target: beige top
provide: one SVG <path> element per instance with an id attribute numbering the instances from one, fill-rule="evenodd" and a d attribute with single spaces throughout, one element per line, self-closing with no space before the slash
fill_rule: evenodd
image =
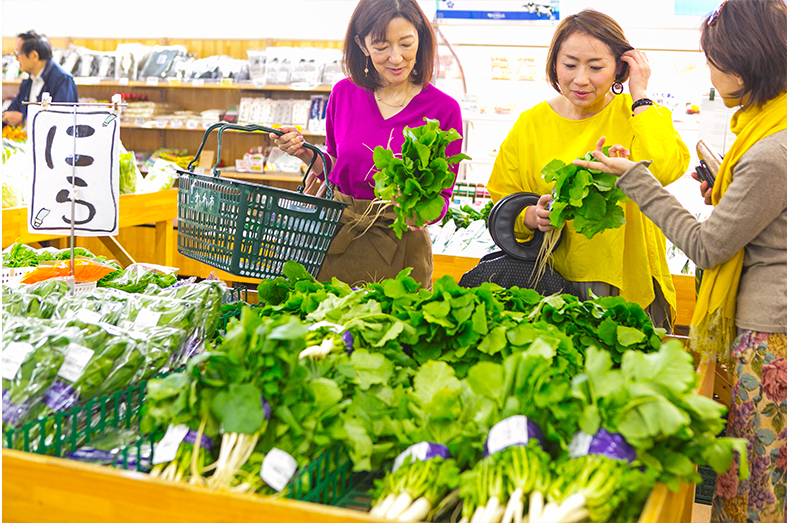
<path id="1" fill-rule="evenodd" d="M 740 248 L 745 248 L 744 264 L 737 301 L 735 324 L 742 329 L 770 333 L 787 333 L 787 131 L 783 130 L 761 140 L 745 153 L 734 169 L 732 182 L 709 218 L 701 223 L 690 213 L 656 180 L 648 169 L 650 162 L 639 162 L 620 177 L 616 183 L 663 232 L 670 241 L 681 250 L 700 268 L 709 269 L 729 260 Z"/>

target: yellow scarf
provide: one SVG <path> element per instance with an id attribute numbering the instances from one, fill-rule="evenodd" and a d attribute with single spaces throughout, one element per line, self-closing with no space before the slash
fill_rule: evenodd
<path id="1" fill-rule="evenodd" d="M 736 301 L 741 273 L 743 268 L 744 248 L 728 261 L 712 269 L 704 271 L 691 323 L 690 336 L 692 350 L 701 353 L 725 354 L 735 337 L 735 319 Z M 732 182 L 734 168 L 746 152 L 759 140 L 787 128 L 787 92 L 759 107 L 753 106 L 746 110 L 739 110 L 731 117 L 730 128 L 737 137 L 723 160 L 714 185 L 711 198 L 713 205 L 717 205 Z"/>

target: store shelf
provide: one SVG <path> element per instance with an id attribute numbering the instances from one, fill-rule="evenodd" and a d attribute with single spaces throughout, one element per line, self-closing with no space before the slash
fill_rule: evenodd
<path id="1" fill-rule="evenodd" d="M 146 126 L 137 125 L 123 121 L 120 126 L 122 129 L 145 130 L 170 131 L 196 131 L 204 133 L 207 129 L 200 125 L 196 127 L 190 127 L 185 125 L 180 127 L 171 125 L 161 126 L 156 125 Z M 261 131 L 254 131 L 250 132 L 246 131 L 239 131 L 231 129 L 224 132 L 234 133 L 251 134 L 259 134 L 268 135 L 268 133 Z M 321 134 L 312 134 L 308 132 L 301 133 L 305 136 L 325 138 L 325 135 Z M 275 123 L 272 127 L 276 129 L 283 126 Z M 296 126 L 299 128 L 302 126 Z"/>
<path id="2" fill-rule="evenodd" d="M 274 171 L 254 172 L 239 172 L 234 169 L 220 169 L 220 176 L 222 177 L 236 179 L 246 181 L 270 181 L 293 182 L 301 183 L 303 176 L 301 173 L 291 173 Z"/>
<path id="3" fill-rule="evenodd" d="M 289 85 L 281 85 L 273 84 L 257 86 L 251 83 L 238 83 L 225 84 L 215 81 L 201 81 L 195 82 L 191 80 L 178 82 L 170 79 L 161 79 L 154 83 L 150 81 L 123 81 L 76 77 L 74 80 L 78 87 L 113 87 L 154 88 L 193 89 L 212 89 L 246 91 L 282 91 L 303 92 L 307 91 L 324 92 L 331 92 L 332 86 L 320 85 L 306 89 Z M 22 80 L 2 81 L 8 85 L 19 85 Z"/>
<path id="4" fill-rule="evenodd" d="M 155 223 L 153 243 L 155 247 L 156 256 L 153 262 L 168 266 L 172 265 L 175 245 L 172 222 L 177 216 L 177 188 L 153 193 L 125 195 L 119 196 L 119 229 L 123 229 L 151 223 Z M 66 236 L 59 234 L 33 234 L 28 232 L 27 215 L 27 206 L 2 209 L 2 248 L 6 247 L 17 241 L 23 243 L 34 243 L 51 240 L 62 240 L 62 247 L 66 247 Z M 129 259 L 133 259 L 134 246 L 130 245 L 127 251 L 113 236 L 100 237 L 100 240 L 115 258 L 125 264 L 129 264 Z"/>

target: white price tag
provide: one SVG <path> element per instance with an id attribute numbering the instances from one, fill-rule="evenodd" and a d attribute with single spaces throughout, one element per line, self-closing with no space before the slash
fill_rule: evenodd
<path id="1" fill-rule="evenodd" d="M 429 449 L 429 443 L 426 441 L 412 445 L 395 458 L 392 471 L 393 473 L 397 471 L 407 458 L 411 457 L 410 463 L 412 463 L 416 460 L 425 462 L 427 453 Z"/>
<path id="2" fill-rule="evenodd" d="M 272 448 L 265 456 L 261 467 L 260 476 L 265 483 L 280 493 L 284 489 L 297 470 L 298 466 L 296 461 L 291 455 L 286 452 L 276 448 Z"/>
<path id="3" fill-rule="evenodd" d="M 72 342 L 69 345 L 62 364 L 57 375 L 57 376 L 73 383 L 77 381 L 82 375 L 89 361 L 93 355 L 94 351 L 78 344 Z"/>
<path id="4" fill-rule="evenodd" d="M 89 309 L 79 309 L 76 314 L 76 318 L 80 321 L 84 323 L 88 323 L 95 324 L 100 322 L 102 315 L 96 312 Z"/>
<path id="5" fill-rule="evenodd" d="M 24 342 L 11 342 L 2 350 L 2 379 L 13 380 L 20 368 L 26 357 L 33 349 L 31 344 Z"/>
<path id="6" fill-rule="evenodd" d="M 157 77 L 148 77 L 146 80 L 146 85 L 149 86 L 158 86 L 159 81 Z"/>
<path id="7" fill-rule="evenodd" d="M 163 463 L 168 463 L 174 460 L 176 456 L 178 448 L 190 429 L 186 425 L 181 424 L 176 426 L 172 425 L 169 426 L 163 438 L 154 446 L 152 464 L 155 465 Z"/>
<path id="8" fill-rule="evenodd" d="M 496 453 L 508 447 L 521 444 L 526 445 L 529 440 L 526 416 L 520 415 L 516 415 L 501 421 L 493 426 L 488 434 L 487 447 L 489 455 Z"/>
<path id="9" fill-rule="evenodd" d="M 204 80 L 202 79 L 193 79 L 192 82 L 192 86 L 195 87 L 202 87 L 204 84 Z"/>
<path id="10" fill-rule="evenodd" d="M 157 326 L 162 314 L 161 312 L 155 312 L 148 309 L 141 309 L 138 313 L 134 323 L 135 326 L 139 326 L 150 327 Z"/>
<path id="11" fill-rule="evenodd" d="M 119 86 L 128 86 L 129 84 L 129 78 L 120 78 L 119 81 Z"/>
<path id="12" fill-rule="evenodd" d="M 199 124 L 200 123 L 196 120 L 190 119 L 186 121 L 186 128 L 190 130 L 193 130 L 198 128 Z"/>
<path id="13" fill-rule="evenodd" d="M 569 446 L 569 453 L 571 458 L 575 458 L 585 456 L 589 454 L 589 450 L 592 442 L 593 436 L 583 431 L 579 431 L 574 436 Z"/>

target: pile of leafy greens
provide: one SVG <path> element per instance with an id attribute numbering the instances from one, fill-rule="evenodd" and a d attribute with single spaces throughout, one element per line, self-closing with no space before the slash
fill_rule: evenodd
<path id="1" fill-rule="evenodd" d="M 597 170 L 588 169 L 572 164 L 565 165 L 561 160 L 554 159 L 541 170 L 547 183 L 555 182 L 552 192 L 550 219 L 553 226 L 560 228 L 565 221 L 573 220 L 573 228 L 588 239 L 607 229 L 616 229 L 625 223 L 624 210 L 618 203 L 627 201 L 625 194 L 615 187 L 616 177 Z M 598 161 L 588 152 L 582 160 L 588 161 Z M 609 147 L 604 147 L 603 152 L 608 156 Z"/>
<path id="2" fill-rule="evenodd" d="M 383 201 L 394 201 L 397 220 L 391 225 L 400 239 L 408 227 L 407 220 L 412 220 L 415 226 L 420 226 L 439 219 L 444 207 L 444 200 L 441 195 L 442 190 L 452 187 L 455 179 L 455 173 L 451 171 L 451 166 L 469 157 L 463 154 L 447 157 L 445 151 L 448 144 L 462 137 L 455 129 L 444 131 L 439 128 L 439 122 L 425 117 L 426 124 L 414 128 L 404 127 L 404 142 L 400 159 L 392 151 L 379 146 L 375 148 L 373 156 L 376 168 L 381 170 L 374 175 L 375 185 L 374 192 L 377 198 Z"/>

